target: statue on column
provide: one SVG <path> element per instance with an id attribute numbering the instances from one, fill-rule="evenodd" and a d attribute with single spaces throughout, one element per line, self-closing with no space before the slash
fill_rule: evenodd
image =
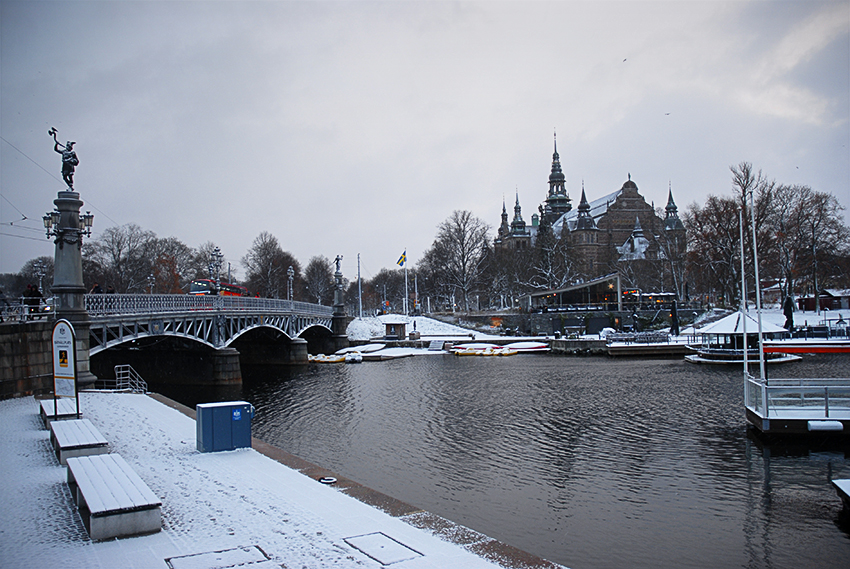
<path id="1" fill-rule="evenodd" d="M 56 152 L 62 154 L 62 176 L 69 189 L 73 191 L 73 179 L 75 168 L 79 163 L 76 153 L 73 149 L 75 141 L 67 141 L 65 146 L 58 142 L 57 135 L 58 131 L 53 127 L 47 133 L 53 136 L 55 142 L 54 149 Z"/>

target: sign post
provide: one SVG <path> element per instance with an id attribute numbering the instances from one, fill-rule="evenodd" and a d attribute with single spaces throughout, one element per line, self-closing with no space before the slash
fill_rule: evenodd
<path id="1" fill-rule="evenodd" d="M 75 335 L 73 327 L 67 319 L 59 319 L 53 327 L 52 341 L 54 388 L 54 420 L 58 415 L 58 407 L 57 400 L 61 397 L 73 397 L 76 401 L 77 418 L 79 418 L 79 401 L 77 391 L 76 348 Z"/>

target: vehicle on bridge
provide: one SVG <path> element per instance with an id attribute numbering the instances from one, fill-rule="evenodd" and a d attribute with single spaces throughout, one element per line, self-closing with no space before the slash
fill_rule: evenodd
<path id="1" fill-rule="evenodd" d="M 221 282 L 217 292 L 215 281 L 208 279 L 199 279 L 191 281 L 189 295 L 207 295 L 232 296 L 250 297 L 257 296 L 253 294 L 244 286 Z"/>

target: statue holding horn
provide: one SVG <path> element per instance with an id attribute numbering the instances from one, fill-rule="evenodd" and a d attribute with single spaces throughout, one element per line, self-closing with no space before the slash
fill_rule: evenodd
<path id="1" fill-rule="evenodd" d="M 55 142 L 54 149 L 56 152 L 62 154 L 62 176 L 69 189 L 73 191 L 73 179 L 75 168 L 79 163 L 76 153 L 73 149 L 75 141 L 68 141 L 63 145 L 58 142 L 57 136 L 58 130 L 54 127 L 48 131 L 48 134 L 53 136 Z"/>

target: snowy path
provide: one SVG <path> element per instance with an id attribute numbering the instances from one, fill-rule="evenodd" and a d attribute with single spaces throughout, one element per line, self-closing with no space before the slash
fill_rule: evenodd
<path id="1" fill-rule="evenodd" d="M 163 531 L 152 535 L 95 543 L 90 541 L 74 508 L 66 483 L 66 470 L 58 464 L 38 415 L 38 403 L 31 397 L 0 401 L 3 435 L 0 441 L 3 523 L 0 527 L 0 558 L 4 567 L 166 568 L 165 558 L 257 545 L 276 562 L 272 566 L 289 568 L 382 567 L 380 563 L 351 546 L 345 539 L 379 531 L 418 553 L 391 566 L 401 568 L 499 567 L 464 549 L 313 480 L 251 449 L 215 453 L 198 453 L 195 447 L 195 421 L 147 396 L 130 394 L 82 393 L 81 410 L 110 442 L 112 452 L 119 452 L 163 502 Z"/>

